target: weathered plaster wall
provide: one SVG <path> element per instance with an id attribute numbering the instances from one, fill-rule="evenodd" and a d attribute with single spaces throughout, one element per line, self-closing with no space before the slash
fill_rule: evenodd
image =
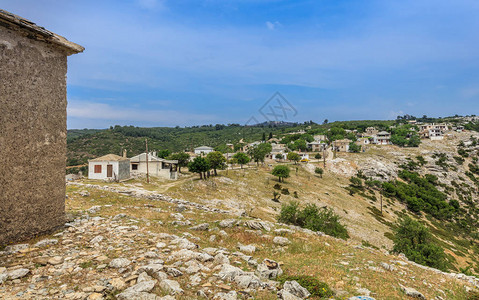
<path id="1" fill-rule="evenodd" d="M 25 37 L 12 30 L 0 26 L 0 245 L 31 237 L 39 233 L 46 232 L 63 224 L 64 220 L 65 190 L 66 116 L 66 83 L 67 61 L 66 53 L 51 45 Z"/>
<path id="2" fill-rule="evenodd" d="M 125 160 L 123 161 L 119 161 L 118 179 L 120 180 L 129 179 L 130 177 L 130 162 L 129 160 Z"/>

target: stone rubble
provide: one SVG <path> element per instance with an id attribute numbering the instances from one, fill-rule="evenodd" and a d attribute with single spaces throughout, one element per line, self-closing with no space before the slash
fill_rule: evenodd
<path id="1" fill-rule="evenodd" d="M 284 250 L 291 242 L 291 233 L 302 232 L 311 236 L 322 236 L 323 234 L 293 226 L 249 219 L 229 219 L 214 223 L 202 223 L 189 228 L 192 232 L 183 232 L 187 227 L 178 229 L 175 234 L 164 232 L 152 232 L 142 225 L 143 220 L 123 213 L 109 216 L 91 217 L 92 211 L 99 213 L 108 205 L 91 207 L 68 222 L 63 230 L 55 234 L 55 238 L 45 239 L 33 244 L 10 245 L 0 252 L 0 299 L 20 298 L 25 299 L 105 299 L 114 295 L 119 299 L 162 299 L 169 300 L 191 294 L 208 299 L 252 299 L 260 291 L 276 294 L 279 299 L 307 299 L 311 294 L 296 281 L 286 281 L 282 286 L 277 280 L 283 273 L 281 263 L 268 258 L 263 252 L 265 246 L 261 242 L 245 245 L 239 243 L 229 249 L 218 246 L 203 248 L 202 238 L 206 241 L 212 232 L 219 238 L 228 238 L 228 233 L 221 234 L 220 228 L 229 229 L 232 237 L 235 230 L 249 231 L 275 245 L 274 251 Z M 402 268 L 415 264 L 401 257 L 388 263 L 379 263 L 380 268 L 370 265 L 363 268 L 373 267 L 383 272 L 403 272 Z M 180 212 L 173 212 L 168 216 L 178 221 L 187 220 L 188 210 L 194 209 L 221 213 L 209 208 L 198 208 L 185 202 L 167 201 L 183 207 Z M 475 277 L 458 274 L 441 273 L 478 286 L 479 280 Z M 412 288 L 400 287 L 406 295 L 421 298 L 422 294 Z M 366 296 L 371 292 L 359 286 L 357 292 Z M 344 259 L 353 255 L 347 254 Z M 153 195 L 145 194 L 147 198 Z"/>

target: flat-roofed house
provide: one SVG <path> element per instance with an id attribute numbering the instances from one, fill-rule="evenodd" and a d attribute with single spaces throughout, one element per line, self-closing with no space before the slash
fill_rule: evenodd
<path id="1" fill-rule="evenodd" d="M 194 148 L 194 153 L 197 155 L 205 155 L 209 153 L 214 151 L 214 148 L 206 146 L 199 146 L 201 147 Z"/>
<path id="2" fill-rule="evenodd" d="M 159 177 L 176 180 L 178 177 L 177 171 L 178 167 L 178 160 L 169 160 L 157 157 L 156 152 L 152 152 L 148 154 L 148 160 L 145 152 L 130 158 L 130 174 L 135 175 L 146 174 L 148 169 L 148 174 L 151 176 Z M 147 159 L 148 161 L 148 168 L 147 166 Z"/>
<path id="3" fill-rule="evenodd" d="M 0 245 L 6 245 L 52 231 L 65 224 L 65 193 L 66 189 L 65 178 L 67 120 L 67 57 L 83 51 L 84 48 L 24 18 L 0 9 Z"/>

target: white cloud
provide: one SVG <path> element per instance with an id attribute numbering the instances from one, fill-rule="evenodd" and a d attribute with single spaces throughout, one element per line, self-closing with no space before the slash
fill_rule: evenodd
<path id="1" fill-rule="evenodd" d="M 280 24 L 282 23 L 277 22 L 279 21 L 273 22 L 268 21 L 265 23 L 268 29 L 270 30 L 274 30 L 282 25 Z"/>
<path id="2" fill-rule="evenodd" d="M 70 100 L 67 109 L 68 117 L 93 120 L 102 120 L 107 121 L 106 124 L 112 125 L 116 121 L 125 121 L 135 123 L 141 122 L 159 125 L 171 125 L 173 124 L 180 125 L 212 123 L 217 120 L 217 117 L 213 115 L 199 114 L 190 113 L 177 110 L 160 110 L 156 109 L 150 105 L 143 108 L 135 108 L 111 105 L 110 104 L 82 101 Z"/>

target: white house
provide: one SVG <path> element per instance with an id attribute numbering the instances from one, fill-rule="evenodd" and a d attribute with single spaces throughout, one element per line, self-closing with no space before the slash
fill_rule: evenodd
<path id="1" fill-rule="evenodd" d="M 387 145 L 391 144 L 390 138 L 391 140 L 391 135 L 389 132 L 383 131 L 376 134 L 378 135 L 374 136 L 373 137 L 373 143 L 379 145 Z"/>
<path id="2" fill-rule="evenodd" d="M 89 159 L 88 178 L 91 179 L 95 179 L 117 181 L 126 179 L 130 178 L 130 162 L 128 158 L 119 156 L 114 154 L 107 154 L 107 155 L 90 160 Z"/>
<path id="3" fill-rule="evenodd" d="M 428 135 L 429 139 L 434 140 L 443 140 L 444 138 L 444 132 L 442 130 L 437 128 L 433 128 L 428 130 Z"/>
<path id="4" fill-rule="evenodd" d="M 168 179 L 172 179 L 176 180 L 178 177 L 177 171 L 178 165 L 178 160 L 167 160 L 156 156 L 156 152 L 152 152 L 148 154 L 148 173 L 150 176 L 161 177 Z M 130 158 L 130 171 L 132 175 L 147 174 L 147 156 L 145 152 Z"/>
<path id="5" fill-rule="evenodd" d="M 206 146 L 199 146 L 201 147 L 194 148 L 194 152 L 196 155 L 207 154 L 214 151 L 214 148 Z"/>

